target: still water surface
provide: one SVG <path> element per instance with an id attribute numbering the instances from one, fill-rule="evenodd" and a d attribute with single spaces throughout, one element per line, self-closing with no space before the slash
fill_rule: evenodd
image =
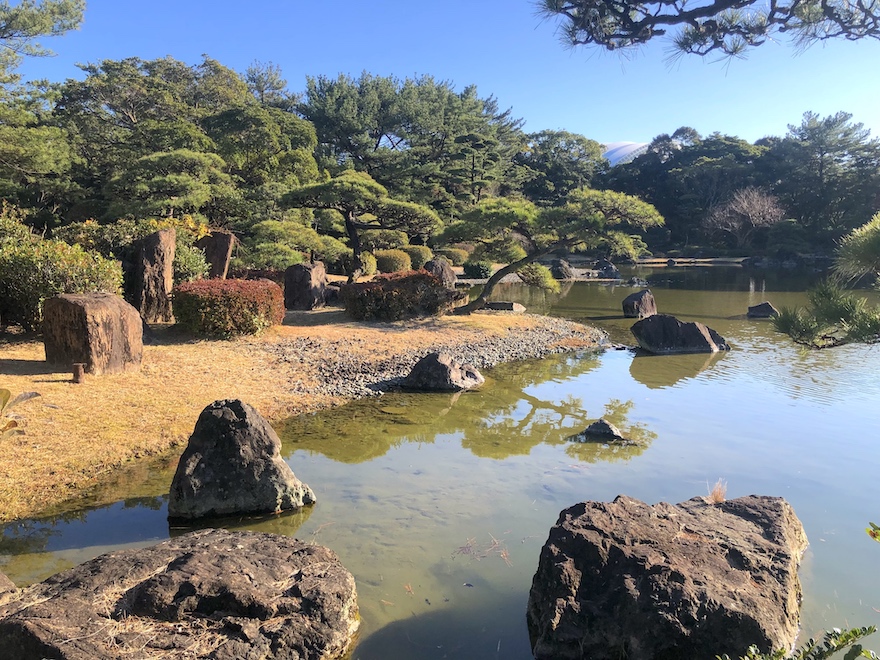
<path id="1" fill-rule="evenodd" d="M 649 279 L 659 310 L 686 320 L 701 320 L 727 338 L 734 350 L 722 355 L 644 356 L 625 350 L 575 354 L 500 366 L 490 372 L 484 389 L 459 396 L 394 394 L 280 424 L 285 456 L 300 479 L 314 487 L 319 503 L 308 511 L 261 521 L 230 521 L 227 526 L 286 534 L 330 546 L 357 579 L 363 630 L 352 658 L 530 658 L 524 610 L 540 550 L 561 509 L 583 500 L 609 500 L 622 493 L 650 502 L 678 502 L 705 493 L 719 479 L 726 481 L 728 497 L 756 494 L 784 496 L 795 507 L 811 541 L 800 572 L 805 591 L 801 624 L 807 636 L 829 627 L 880 624 L 880 547 L 863 532 L 869 520 L 880 522 L 877 482 L 880 450 L 880 346 L 853 345 L 818 352 L 802 350 L 766 322 L 744 318 L 747 307 L 767 299 L 777 306 L 804 304 L 806 279 L 795 274 L 725 269 L 664 269 L 637 273 Z M 119 487 L 117 504 L 69 512 L 66 516 L 8 524 L 0 541 L 0 568 L 19 584 L 31 582 L 114 548 L 148 545 L 184 530 L 168 530 L 165 496 L 175 466 L 167 462 Z M 621 318 L 620 301 L 635 289 L 577 282 L 555 296 L 513 285 L 501 288 L 495 297 L 522 301 L 533 311 L 584 320 L 606 329 L 614 341 L 631 344 L 630 321 Z M 572 442 L 569 437 L 604 415 L 640 444 L 620 449 Z"/>

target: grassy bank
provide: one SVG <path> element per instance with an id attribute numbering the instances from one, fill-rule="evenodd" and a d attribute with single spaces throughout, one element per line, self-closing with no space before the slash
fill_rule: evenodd
<path id="1" fill-rule="evenodd" d="M 539 328 L 542 317 L 501 314 L 476 314 L 465 317 L 445 317 L 386 324 L 351 323 L 337 309 L 312 312 L 289 312 L 284 323 L 259 336 L 227 341 L 195 341 L 166 330 L 158 333 L 157 342 L 145 346 L 141 369 L 120 374 L 86 377 L 84 383 L 73 384 L 71 374 L 54 371 L 45 363 L 42 341 L 8 335 L 0 337 L 0 386 L 16 394 L 23 391 L 38 391 L 42 396 L 24 403 L 15 410 L 27 420 L 26 434 L 6 439 L 0 457 L 0 522 L 37 515 L 81 495 L 148 456 L 175 455 L 187 439 L 201 410 L 214 400 L 228 398 L 244 399 L 272 421 L 344 403 L 346 398 L 308 393 L 308 385 L 317 376 L 309 369 L 274 352 L 263 350 L 268 342 L 282 343 L 304 337 L 318 337 L 327 342 L 357 340 L 364 360 L 378 362 L 398 353 L 452 342 L 464 345 L 491 337 L 502 338 L 513 329 Z"/>

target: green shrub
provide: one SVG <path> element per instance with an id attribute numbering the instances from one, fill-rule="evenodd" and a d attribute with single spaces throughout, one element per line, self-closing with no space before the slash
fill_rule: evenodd
<path id="1" fill-rule="evenodd" d="M 283 294 L 280 286 L 268 280 L 238 280 L 234 279 L 220 280 L 215 279 L 182 283 L 173 289 L 173 307 L 177 323 L 195 335 L 226 338 L 244 334 L 255 334 L 273 325 L 281 324 L 284 316 Z"/>
<path id="2" fill-rule="evenodd" d="M 346 285 L 340 291 L 340 297 L 347 313 L 356 320 L 367 320 L 392 321 L 419 316 L 430 316 L 441 315 L 450 311 L 457 296 L 456 292 L 448 290 L 438 278 L 424 271 L 411 271 L 409 272 L 377 276 L 373 281 Z"/>
<path id="3" fill-rule="evenodd" d="M 530 263 L 518 269 L 516 273 L 520 280 L 527 285 L 543 289 L 557 294 L 561 289 L 560 283 L 554 278 L 549 268 L 543 265 L 535 263 Z"/>
<path id="4" fill-rule="evenodd" d="M 289 266 L 302 263 L 305 259 L 304 254 L 282 243 L 262 243 L 248 250 L 242 261 L 252 268 L 284 271 Z"/>
<path id="5" fill-rule="evenodd" d="M 0 243 L 0 316 L 5 321 L 17 322 L 26 330 L 37 330 L 42 319 L 42 304 L 45 299 L 63 293 L 84 293 L 102 291 L 117 293 L 122 285 L 122 276 L 120 264 L 114 260 L 104 258 L 77 245 L 72 246 L 60 241 L 39 239 L 34 241 Z"/>
<path id="6" fill-rule="evenodd" d="M 519 260 L 525 258 L 527 254 L 521 243 L 513 238 L 509 238 L 494 243 L 490 246 L 480 244 L 470 255 L 469 260 L 473 261 L 482 260 L 508 264 Z"/>
<path id="7" fill-rule="evenodd" d="M 368 276 L 374 275 L 377 272 L 378 268 L 377 258 L 370 252 L 364 252 L 361 256 L 363 270 L 363 275 Z"/>
<path id="8" fill-rule="evenodd" d="M 7 243 L 19 243 L 39 240 L 39 236 L 33 234 L 31 228 L 24 224 L 25 214 L 18 208 L 9 204 L 4 199 L 0 205 L 0 245 Z"/>
<path id="9" fill-rule="evenodd" d="M 406 233 L 398 230 L 381 229 L 365 230 L 360 237 L 363 249 L 371 251 L 401 248 L 409 244 L 409 239 Z"/>
<path id="10" fill-rule="evenodd" d="M 403 272 L 412 270 L 412 261 L 409 255 L 401 250 L 394 249 L 388 250 L 379 250 L 374 253 L 376 259 L 379 272 L 384 273 L 390 273 Z"/>
<path id="11" fill-rule="evenodd" d="M 443 248 L 435 251 L 435 254 L 446 257 L 453 266 L 462 266 L 467 261 L 469 254 L 466 250 L 455 248 Z"/>
<path id="12" fill-rule="evenodd" d="M 485 261 L 468 261 L 463 266 L 463 270 L 465 278 L 474 279 L 486 279 L 490 277 L 493 271 L 491 262 Z"/>
<path id="13" fill-rule="evenodd" d="M 422 245 L 410 245 L 399 248 L 410 257 L 411 263 L 411 268 L 414 270 L 418 270 L 424 267 L 424 265 L 434 257 L 434 253 L 429 247 Z"/>

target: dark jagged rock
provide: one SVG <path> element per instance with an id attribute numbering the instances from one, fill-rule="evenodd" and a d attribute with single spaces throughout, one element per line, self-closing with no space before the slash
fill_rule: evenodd
<path id="1" fill-rule="evenodd" d="M 769 301 L 765 301 L 760 304 L 748 307 L 747 318 L 774 318 L 779 316 L 779 312 Z"/>
<path id="2" fill-rule="evenodd" d="M 168 657 L 173 658 L 320 660 L 342 657 L 349 648 L 359 624 L 354 579 L 329 549 L 275 534 L 206 530 L 187 534 L 145 549 L 129 549 L 106 554 L 21 591 L 18 599 L 0 606 L 0 658 L 23 660 L 79 660 Z"/>
<path id="3" fill-rule="evenodd" d="M 186 520 L 242 514 L 270 513 L 298 508 L 315 502 L 315 496 L 310 488 L 298 480 L 280 454 L 281 441 L 268 422 L 251 406 L 238 400 L 219 400 L 206 407 L 200 415 L 186 449 L 180 459 L 170 490 L 168 508 L 169 519 Z"/>
<path id="4" fill-rule="evenodd" d="M 624 317 L 629 318 L 645 318 L 657 314 L 657 310 L 655 300 L 651 291 L 646 289 L 646 290 L 630 294 L 622 302 L 622 308 Z"/>
<path id="5" fill-rule="evenodd" d="M 597 277 L 605 279 L 621 279 L 621 274 L 615 265 L 610 261 L 606 259 L 601 259 L 595 263 L 594 268 L 597 272 Z"/>
<path id="6" fill-rule="evenodd" d="M 206 261 L 209 266 L 208 278 L 226 279 L 236 238 L 232 232 L 221 230 L 213 230 L 207 235 L 197 240 L 195 245 L 204 252 Z"/>
<path id="7" fill-rule="evenodd" d="M 556 279 L 563 280 L 572 280 L 576 279 L 577 275 L 574 269 L 568 261 L 564 259 L 554 259 L 550 267 L 552 276 Z"/>
<path id="8" fill-rule="evenodd" d="M 147 323 L 167 323 L 173 321 L 173 314 L 170 294 L 173 286 L 173 265 L 176 243 L 176 232 L 174 228 L 167 228 L 149 235 L 135 242 L 123 260 L 124 290 L 125 299 L 135 307 Z"/>
<path id="9" fill-rule="evenodd" d="M 456 285 L 457 277 L 449 262 L 445 259 L 439 258 L 428 260 L 423 267 L 424 270 L 430 273 L 439 279 L 447 289 L 454 290 Z"/>
<path id="10" fill-rule="evenodd" d="M 416 363 L 401 385 L 404 389 L 416 391 L 439 391 L 443 392 L 469 390 L 480 386 L 486 381 L 476 368 L 468 364 L 461 364 L 448 354 L 434 352 L 424 357 Z"/>
<path id="11" fill-rule="evenodd" d="M 628 443 L 630 442 L 615 426 L 603 418 L 601 418 L 590 425 L 580 433 L 568 438 L 573 441 L 584 442 L 590 441 Z"/>
<path id="12" fill-rule="evenodd" d="M 326 304 L 326 295 L 327 277 L 323 262 L 315 262 L 292 265 L 285 272 L 284 295 L 285 308 L 289 310 L 310 310 L 322 307 Z"/>
<path id="13" fill-rule="evenodd" d="M 807 542 L 802 526 L 790 505 L 781 498 L 749 496 L 713 505 L 698 497 L 676 505 L 661 503 L 654 506 L 620 495 L 613 503 L 585 502 L 562 511 L 542 551 L 529 598 L 527 618 L 533 651 L 538 660 L 594 659 L 601 660 L 624 657 L 634 660 L 703 659 L 726 653 L 739 658 L 753 643 L 764 651 L 792 647 L 797 635 L 801 590 L 796 570 Z"/>
<path id="14" fill-rule="evenodd" d="M 143 321 L 135 308 L 115 294 L 98 292 L 85 294 L 64 294 L 45 300 L 43 306 L 43 338 L 47 362 L 70 370 L 73 363 L 84 363 L 86 372 L 95 375 L 120 372 L 141 367 L 143 351 Z"/>
<path id="15" fill-rule="evenodd" d="M 710 328 L 699 322 L 683 322 L 670 315 L 656 314 L 636 322 L 631 329 L 641 348 L 649 352 L 658 354 L 695 353 L 705 352 L 709 353 L 729 350 L 729 346 L 724 338 Z"/>

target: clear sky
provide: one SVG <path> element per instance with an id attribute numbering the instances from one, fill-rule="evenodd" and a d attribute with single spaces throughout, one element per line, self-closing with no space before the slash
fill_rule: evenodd
<path id="1" fill-rule="evenodd" d="M 58 54 L 53 58 L 29 60 L 20 71 L 27 77 L 58 81 L 82 75 L 75 65 L 136 56 L 145 59 L 169 56 L 192 65 L 200 62 L 203 53 L 242 73 L 254 60 L 280 65 L 291 91 L 303 91 L 306 76 L 371 73 L 401 77 L 428 74 L 454 83 L 457 89 L 475 83 L 481 96 L 495 95 L 501 107 L 526 120 L 525 130 L 561 129 L 579 133 L 600 142 L 643 141 L 688 125 L 705 134 L 718 131 L 753 141 L 767 135 L 782 135 L 809 110 L 824 116 L 845 110 L 880 138 L 880 40 L 818 44 L 800 53 L 786 43 L 769 43 L 753 50 L 746 59 L 722 62 L 690 55 L 669 64 L 666 43 L 653 44 L 625 58 L 595 48 L 571 50 L 559 45 L 554 23 L 538 18 L 531 0 L 319 0 L 89 0 L 81 30 L 43 42 Z"/>

